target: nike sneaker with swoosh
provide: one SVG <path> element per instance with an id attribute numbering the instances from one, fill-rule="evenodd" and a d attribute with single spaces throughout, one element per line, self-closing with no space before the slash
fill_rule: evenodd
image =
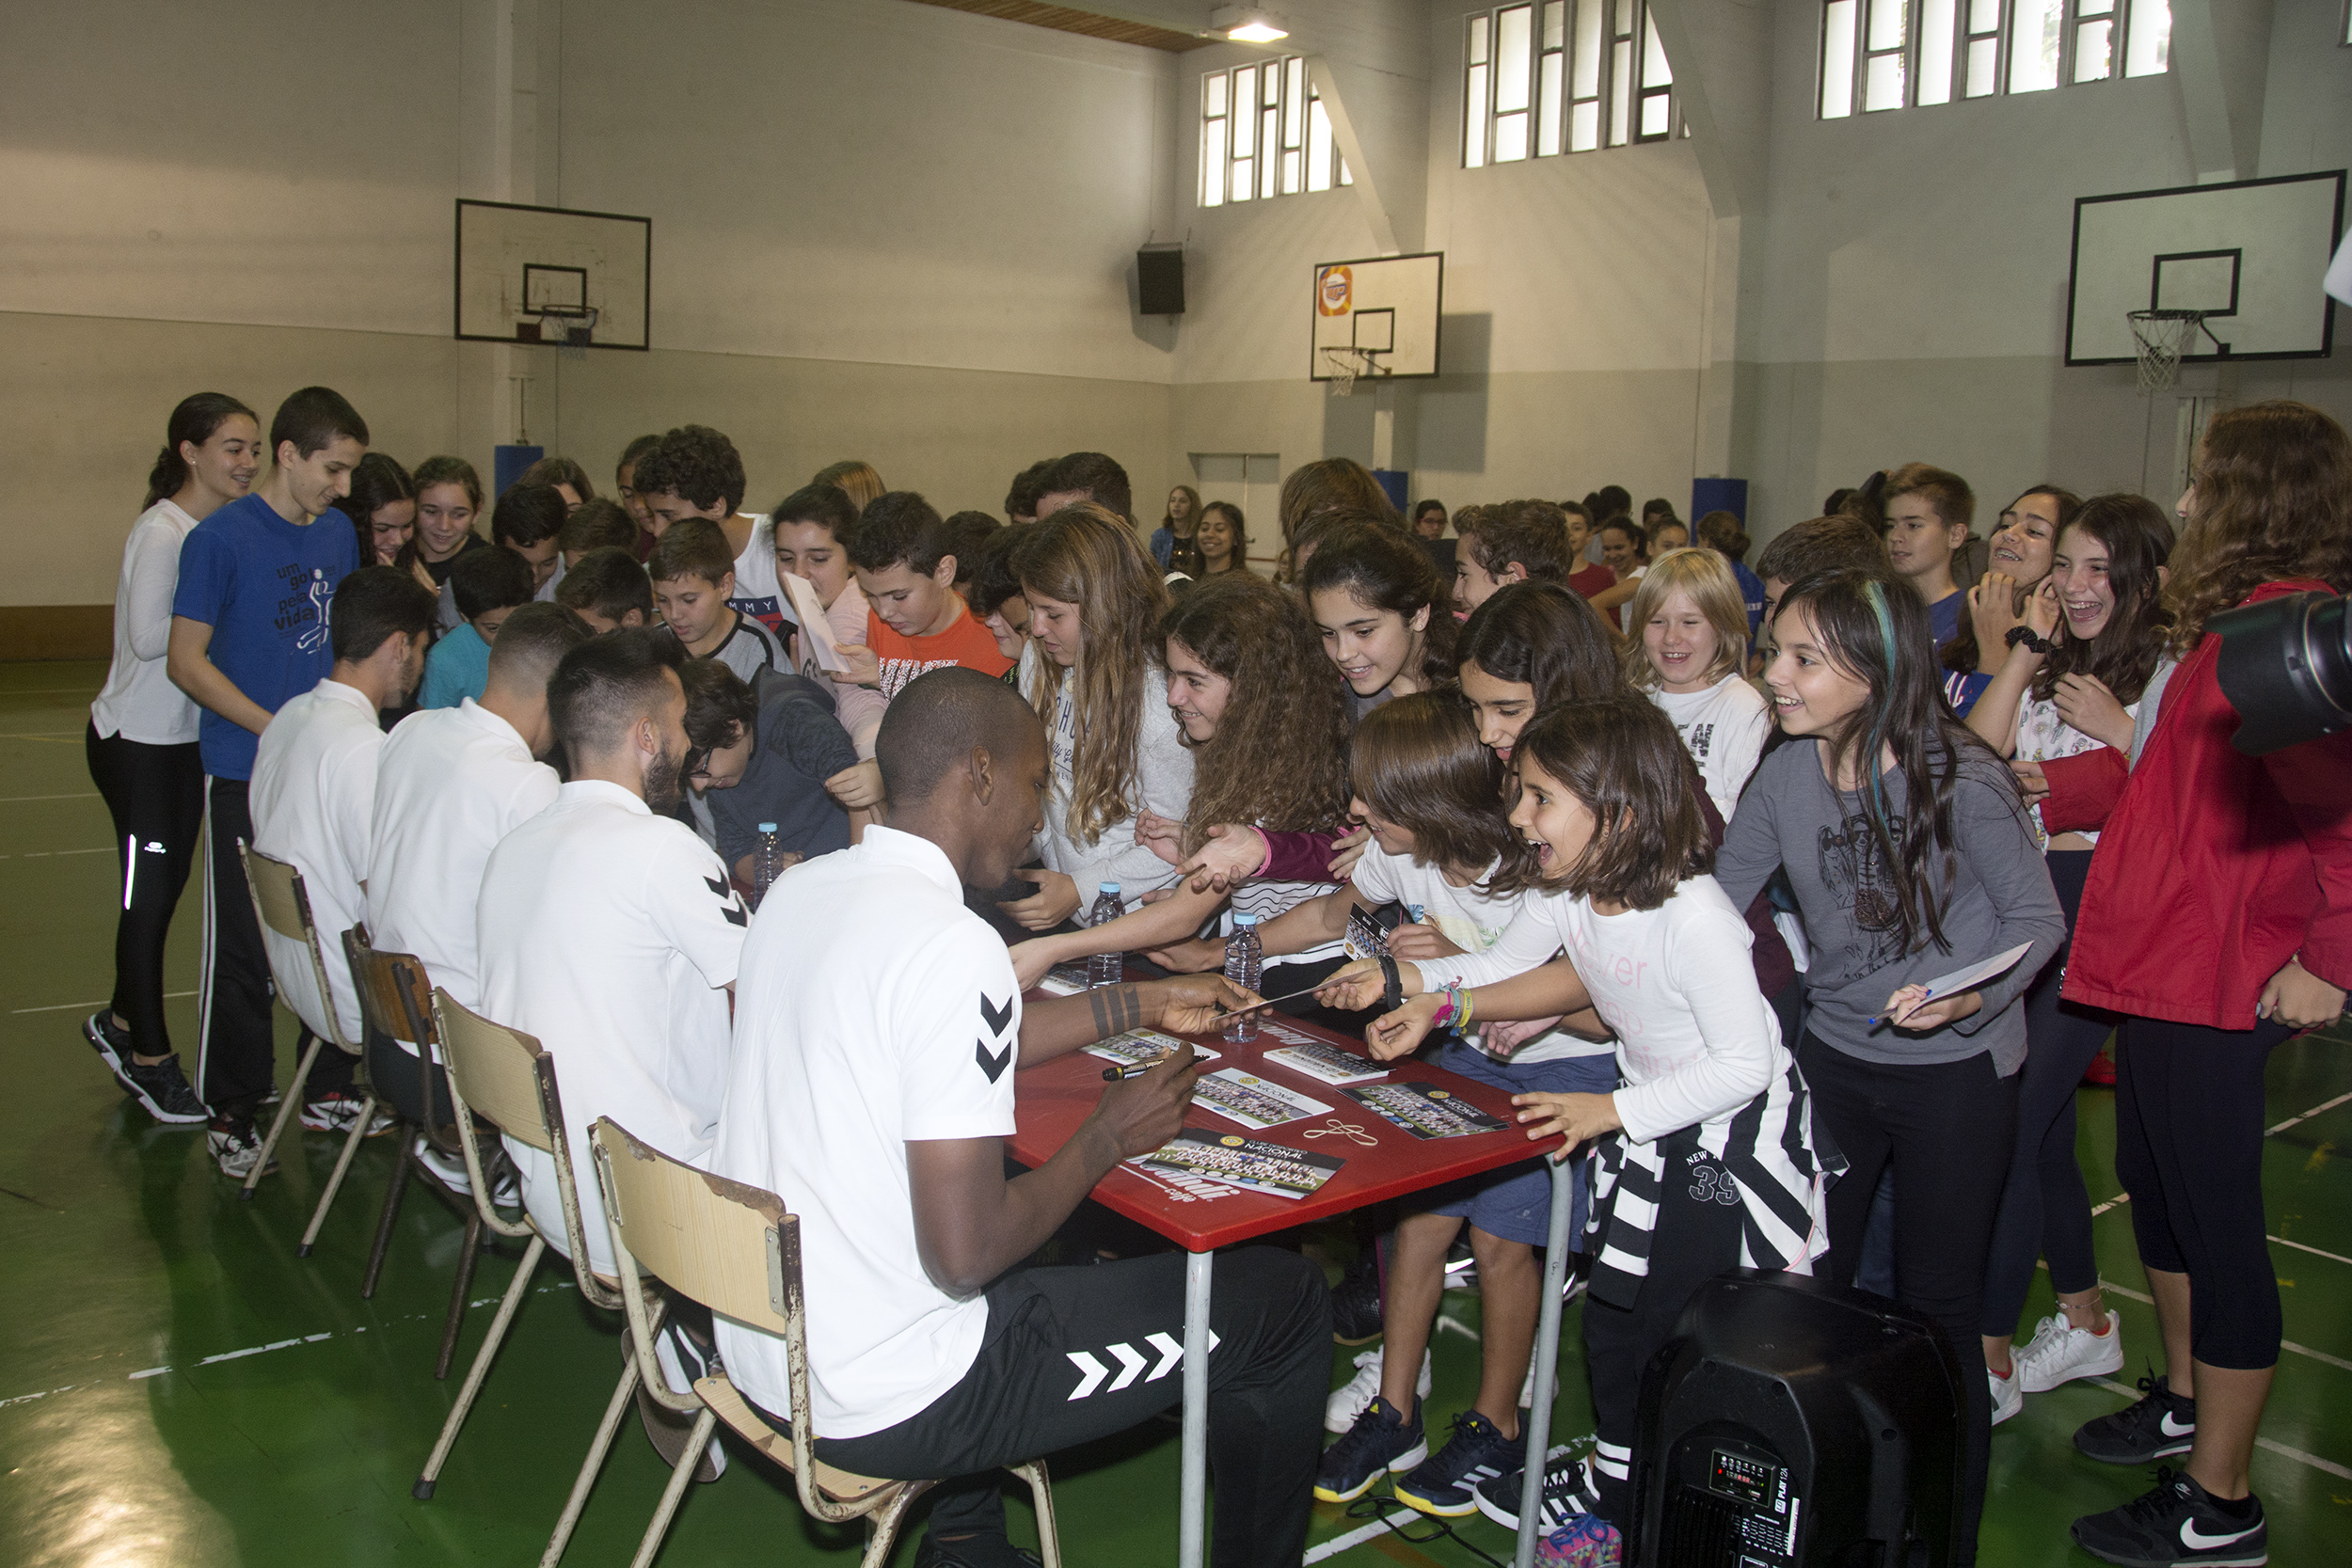
<path id="1" fill-rule="evenodd" d="M 2173 1568 L 2177 1565 L 2196 1565 L 2200 1568 L 2259 1568 L 2267 1562 L 2266 1525 L 2259 1499 L 2251 1495 L 2231 1505 L 2215 1498 L 2192 1479 L 2166 1468 L 2158 1470 L 2156 1486 L 2145 1495 L 2115 1510 L 2076 1520 L 2071 1528 L 2075 1544 L 2094 1556 L 2125 1568 Z"/>
<path id="2" fill-rule="evenodd" d="M 2074 1433 L 2075 1446 L 2090 1458 L 2109 1464 L 2141 1465 L 2168 1456 L 2186 1453 L 2192 1448 L 2196 1427 L 2195 1400 L 2171 1394 L 2166 1377 L 2141 1378 L 2137 1385 L 2143 1397 L 2122 1410 L 2084 1423 Z"/>

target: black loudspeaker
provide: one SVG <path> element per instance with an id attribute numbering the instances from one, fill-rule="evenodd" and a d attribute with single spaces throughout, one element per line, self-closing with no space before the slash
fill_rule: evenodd
<path id="1" fill-rule="evenodd" d="M 1953 1560 L 1962 1468 L 1963 1406 L 1958 1359 L 1933 1322 L 1882 1298 L 1804 1276 L 1741 1269 L 1709 1281 L 1694 1293 L 1671 1338 L 1644 1370 L 1632 1478 L 1635 1517 L 1624 1561 L 1645 1568 L 1941 1568 Z"/>
<path id="2" fill-rule="evenodd" d="M 1184 250 L 1178 246 L 1141 248 L 1136 253 L 1140 315 L 1180 315 L 1185 311 Z"/>

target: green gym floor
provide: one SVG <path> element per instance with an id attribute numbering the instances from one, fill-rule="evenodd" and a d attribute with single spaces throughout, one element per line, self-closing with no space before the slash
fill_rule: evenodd
<path id="1" fill-rule="evenodd" d="M 535 1561 L 617 1372 L 614 1326 L 544 1269 L 429 1505 L 408 1492 L 517 1254 L 485 1257 L 456 1370 L 446 1385 L 430 1376 L 461 1233 L 449 1210 L 412 1187 L 375 1299 L 358 1299 L 365 1251 L 394 1152 L 388 1138 L 367 1144 L 310 1259 L 296 1259 L 295 1243 L 334 1156 L 333 1139 L 307 1135 L 246 1204 L 205 1156 L 202 1132 L 158 1128 L 120 1094 L 78 1033 L 108 990 L 118 874 L 108 820 L 84 768 L 82 733 L 100 665 L 0 665 L 0 1058 L 10 1091 L 0 1104 L 0 1563 L 55 1568 Z M 2271 1067 L 2270 1216 L 2289 1341 L 2253 1467 L 2278 1565 L 2352 1563 L 2352 1176 L 2337 1154 L 2352 1138 L 2352 1070 L 2342 1036 L 2283 1047 Z M 2068 1542 L 2067 1522 L 2142 1492 L 2149 1474 L 2094 1465 L 2071 1448 L 2075 1425 L 2121 1405 L 2156 1340 L 2125 1209 L 2107 1208 L 2097 1222 L 2101 1255 L 2132 1358 L 2123 1378 L 2028 1398 L 2024 1414 L 1996 1431 L 1981 1560 L 1992 1566 L 2089 1563 Z M 1078 1568 L 1173 1562 L 1178 1460 L 1175 1426 L 1157 1422 L 1093 1452 L 1054 1458 L 1065 1557 Z M 805 1521 L 789 1490 L 741 1454 L 719 1484 L 691 1489 L 660 1558 L 669 1565 L 855 1563 L 859 1537 Z M 623 1429 L 566 1558 L 575 1568 L 628 1562 L 666 1478 L 632 1418 Z M 1311 1537 L 1323 1561 L 1472 1564 L 1458 1541 L 1406 1542 L 1371 1518 L 1319 1505 Z M 1469 1291 L 1449 1293 L 1438 1333 L 1434 1427 L 1475 1392 L 1480 1306 Z M 175 927 L 167 975 L 175 1042 L 192 1048 L 199 907 L 192 886 Z M 2095 1197 L 2115 1196 L 2108 1093 L 2082 1094 L 2083 1155 Z M 1572 1306 L 1564 1341 L 1558 1439 L 1590 1432 Z M 1506 1534 L 1476 1516 L 1460 1524 L 1462 1540 L 1507 1557 Z M 291 1071 L 292 1021 L 281 1014 L 279 1071 Z M 1335 1346 L 1333 1382 L 1353 1370 Z M 2051 1309 L 2045 1288 L 2026 1323 Z"/>

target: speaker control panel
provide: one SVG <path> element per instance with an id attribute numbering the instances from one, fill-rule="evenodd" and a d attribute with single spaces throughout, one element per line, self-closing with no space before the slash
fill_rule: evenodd
<path id="1" fill-rule="evenodd" d="M 1739 1568 L 1776 1568 L 1795 1561 L 1801 1499 L 1793 1495 L 1789 1471 L 1762 1453 L 1742 1444 L 1740 1448 L 1718 1446 L 1708 1456 L 1706 1489 L 1735 1505 Z"/>

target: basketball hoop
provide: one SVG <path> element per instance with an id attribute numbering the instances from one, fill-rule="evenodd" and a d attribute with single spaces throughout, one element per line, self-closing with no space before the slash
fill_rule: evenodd
<path id="1" fill-rule="evenodd" d="M 543 304 L 531 309 L 529 314 L 536 317 L 536 322 L 517 321 L 517 338 L 530 331 L 540 343 L 556 346 L 570 355 L 582 352 L 593 343 L 594 330 L 601 313 L 596 307 Z"/>
<path id="2" fill-rule="evenodd" d="M 2206 312 L 2190 309 L 2141 309 L 2128 312 L 2131 328 L 2137 347 L 2137 388 L 2142 395 L 2151 395 L 2172 387 L 2177 377 L 2179 363 L 2195 335 L 2203 328 Z M 2228 352 L 2209 332 L 2205 333 L 2219 352 Z"/>
<path id="3" fill-rule="evenodd" d="M 1351 396 L 1359 376 L 1376 373 L 1378 369 L 1374 351 L 1352 347 L 1325 346 L 1321 351 L 1327 371 L 1333 397 Z"/>

